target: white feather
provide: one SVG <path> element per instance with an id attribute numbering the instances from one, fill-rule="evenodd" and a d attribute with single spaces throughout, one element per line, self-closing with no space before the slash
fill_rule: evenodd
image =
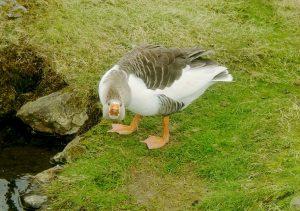
<path id="1" fill-rule="evenodd" d="M 106 91 L 108 88 L 105 83 L 105 80 L 108 75 L 109 75 L 112 70 L 117 70 L 119 69 L 119 65 L 114 65 L 111 69 L 106 72 L 102 77 L 98 87 L 98 92 L 100 100 L 103 106 L 104 103 L 105 105 L 105 100 L 106 98 L 105 94 L 107 93 Z"/>
<path id="2" fill-rule="evenodd" d="M 131 90 L 131 99 L 130 103 L 128 107 L 129 110 L 135 113 L 142 114 L 140 115 L 147 116 L 156 115 L 158 112 L 160 104 L 159 105 L 159 100 L 153 90 L 148 89 L 142 79 L 139 78 L 132 74 L 129 77 L 128 84 Z"/>
<path id="3" fill-rule="evenodd" d="M 219 81 L 232 81 L 232 76 L 228 72 L 226 67 L 215 65 L 208 66 L 192 68 L 190 66 L 186 66 L 183 70 L 181 77 L 177 80 L 169 87 L 163 89 L 159 89 L 153 90 L 147 88 L 145 82 L 140 78 L 130 73 L 128 80 L 128 84 L 131 90 L 131 100 L 128 106 L 128 109 L 135 113 L 140 114 L 144 116 L 149 116 L 158 114 L 160 103 L 158 95 L 163 94 L 170 98 L 179 102 L 183 102 L 186 107 L 192 102 L 204 93 L 207 88 L 213 84 Z M 104 75 L 99 85 L 99 90 L 101 102 L 104 102 L 105 97 L 101 95 L 106 87 L 103 82 L 105 78 L 111 70 L 120 68 L 116 65 Z"/>
<path id="4" fill-rule="evenodd" d="M 178 80 L 174 82 L 171 86 L 164 89 L 158 89 L 154 91 L 157 94 L 163 94 L 179 102 L 183 102 L 186 108 L 192 101 L 196 99 L 203 94 L 208 87 L 215 83 L 214 78 L 217 75 L 223 72 L 228 72 L 226 67 L 214 65 L 215 66 L 208 66 L 192 68 L 189 66 L 185 67 L 181 76 Z"/>

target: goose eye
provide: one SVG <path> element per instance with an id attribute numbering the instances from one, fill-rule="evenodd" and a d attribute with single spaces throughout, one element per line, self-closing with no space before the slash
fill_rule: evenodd
<path id="1" fill-rule="evenodd" d="M 110 106 L 110 104 L 112 103 L 108 102 L 108 106 Z"/>
<path id="2" fill-rule="evenodd" d="M 122 105 L 122 103 L 120 103 L 120 108 Z"/>

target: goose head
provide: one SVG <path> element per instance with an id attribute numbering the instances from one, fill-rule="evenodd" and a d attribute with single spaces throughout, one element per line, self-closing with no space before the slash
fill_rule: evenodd
<path id="1" fill-rule="evenodd" d="M 107 119 L 118 120 L 123 120 L 125 117 L 125 108 L 124 103 L 119 99 L 113 98 L 109 100 L 103 105 L 103 117 Z"/>
<path id="2" fill-rule="evenodd" d="M 118 70 L 114 70 L 116 71 L 111 71 L 109 75 L 104 76 L 100 83 L 99 88 L 100 99 L 103 107 L 103 118 L 108 119 L 117 120 L 122 121 L 125 117 L 125 107 L 129 104 L 130 100 L 130 88 L 128 84 L 128 79 L 127 75 L 124 71 Z"/>

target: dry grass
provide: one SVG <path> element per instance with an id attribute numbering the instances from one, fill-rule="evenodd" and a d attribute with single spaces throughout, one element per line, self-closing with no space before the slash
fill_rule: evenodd
<path id="1" fill-rule="evenodd" d="M 156 159 L 142 160 L 140 163 L 144 168 L 133 167 L 130 171 L 130 179 L 125 187 L 125 192 L 130 194 L 136 199 L 136 203 L 147 210 L 182 210 L 191 209 L 200 203 L 205 194 L 206 189 L 201 179 L 190 173 L 194 170 L 191 168 L 185 170 L 182 175 L 178 175 L 162 174 L 161 169 L 162 169 L 162 165 L 158 163 Z"/>

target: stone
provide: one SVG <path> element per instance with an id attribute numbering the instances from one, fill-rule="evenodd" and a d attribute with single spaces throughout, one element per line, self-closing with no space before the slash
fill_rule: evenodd
<path id="1" fill-rule="evenodd" d="M 291 210 L 300 211 L 300 196 L 297 196 L 295 197 L 291 200 L 290 205 Z"/>
<path id="2" fill-rule="evenodd" d="M 6 0 L 0 0 L 0 7 L 3 6 L 5 6 L 7 4 Z"/>
<path id="3" fill-rule="evenodd" d="M 58 173 L 62 171 L 63 167 L 58 165 L 56 166 L 55 166 L 42 172 L 41 172 L 34 176 L 34 180 L 40 184 L 43 184 L 48 183 L 55 179 L 56 178 Z"/>
<path id="4" fill-rule="evenodd" d="M 24 205 L 26 208 L 37 209 L 41 208 L 43 204 L 47 201 L 47 196 L 35 195 L 27 195 L 29 196 L 25 196 L 23 200 L 24 200 Z"/>
<path id="5" fill-rule="evenodd" d="M 23 6 L 17 3 L 16 5 L 12 7 L 9 13 L 7 14 L 8 18 L 20 18 L 23 14 L 28 12 L 28 10 Z"/>
<path id="6" fill-rule="evenodd" d="M 39 98 L 35 101 L 29 102 L 22 106 L 17 113 L 17 117 L 18 117 L 26 124 L 32 127 L 33 130 L 44 133 L 57 134 L 62 136 L 67 135 L 72 135 L 77 133 L 80 129 L 86 123 L 89 118 L 88 113 L 88 108 L 89 106 L 84 99 L 79 96 L 76 91 L 69 91 L 59 91 L 43 97 Z"/>
<path id="7" fill-rule="evenodd" d="M 22 17 L 23 14 L 28 12 L 27 8 L 26 8 L 15 0 L 0 0 L 0 9 L 1 9 L 6 12 L 7 17 L 11 19 L 19 18 Z"/>
<path id="8" fill-rule="evenodd" d="M 85 145 L 84 147 L 81 142 L 82 138 L 79 136 L 78 136 L 70 142 L 64 149 L 63 151 L 56 154 L 51 160 L 52 163 L 61 163 L 59 164 L 65 163 L 69 163 L 75 160 L 76 159 L 86 151 Z"/>

